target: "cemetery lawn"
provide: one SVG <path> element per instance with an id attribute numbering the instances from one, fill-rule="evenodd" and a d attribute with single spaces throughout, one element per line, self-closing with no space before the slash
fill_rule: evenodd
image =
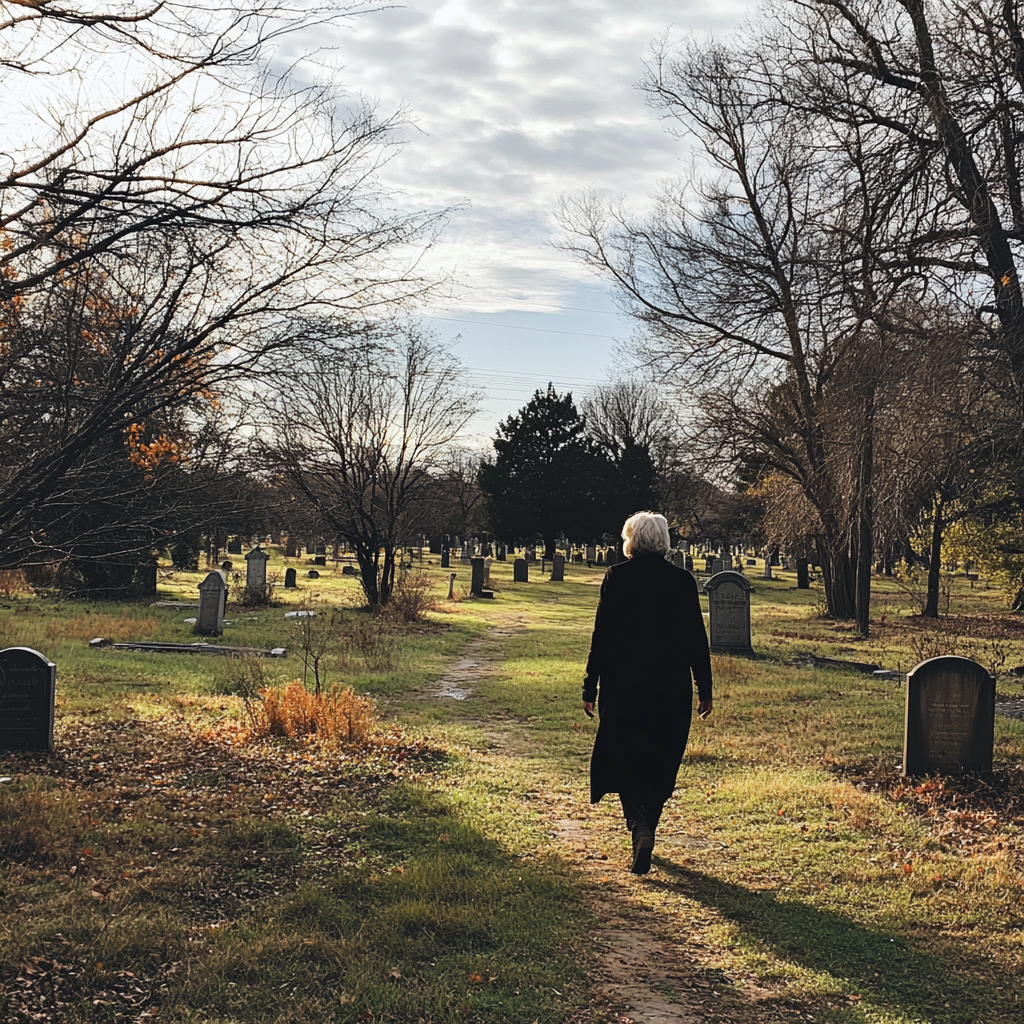
<path id="1" fill-rule="evenodd" d="M 586 773 L 595 727 L 580 715 L 579 692 L 601 572 L 569 564 L 565 583 L 511 584 L 511 564 L 493 563 L 496 600 L 446 603 L 421 623 L 382 628 L 359 610 L 356 583 L 335 573 L 275 596 L 293 605 L 312 596 L 344 607 L 342 654 L 327 663 L 328 678 L 374 696 L 388 723 L 373 744 L 357 749 L 237 744 L 246 680 L 238 664 L 216 657 L 89 650 L 90 638 L 192 640 L 182 611 L 63 603 L 14 594 L 0 611 L 5 646 L 36 646 L 58 664 L 58 721 L 54 756 L 0 754 L 0 851 L 0 1020 L 320 1022 L 324 1021 L 541 1022 L 614 1020 L 618 1010 L 591 999 L 586 976 L 594 955 L 595 893 L 611 893 L 673 947 L 692 983 L 678 998 L 699 1001 L 704 1020 L 744 1022 L 810 1019 L 838 1024 L 1010 1024 L 1024 1016 L 1024 723 L 996 717 L 996 785 L 899 779 L 904 691 L 861 673 L 786 664 L 811 654 L 905 669 L 932 653 L 962 653 L 1002 671 L 1024 663 L 1024 631 L 991 590 L 958 583 L 950 595 L 950 617 L 937 629 L 912 615 L 913 597 L 880 580 L 876 592 L 877 628 L 868 640 L 818 616 L 816 592 L 797 591 L 792 573 L 770 583 L 753 577 L 754 658 L 716 658 L 715 712 L 695 725 L 675 796 L 667 809 L 651 876 L 637 880 L 624 871 L 628 843 L 611 802 L 586 804 Z M 269 682 L 301 677 L 296 629 L 280 609 L 231 608 L 224 643 L 290 647 L 288 659 L 262 663 Z M 162 577 L 161 597 L 192 599 L 200 574 Z M 575 818 L 592 842 L 569 844 L 556 823 Z M 442 676 L 469 691 L 461 701 L 433 695 Z M 1021 698 L 1021 683 L 1003 675 L 999 698 Z M 428 565 L 431 588 L 440 594 L 447 573 Z M 468 654 L 462 675 L 444 676 L 462 651 Z"/>

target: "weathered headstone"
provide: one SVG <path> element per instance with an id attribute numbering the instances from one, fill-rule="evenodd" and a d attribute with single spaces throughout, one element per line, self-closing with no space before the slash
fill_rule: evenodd
<path id="1" fill-rule="evenodd" d="M 293 558 L 297 557 L 297 543 L 295 538 L 289 536 L 286 543 L 285 558 Z"/>
<path id="2" fill-rule="evenodd" d="M 295 567 L 290 567 L 285 570 L 284 585 L 285 589 L 295 589 L 297 586 L 297 575 Z"/>
<path id="3" fill-rule="evenodd" d="M 525 558 L 516 558 L 513 564 L 513 581 L 517 583 L 527 583 L 529 572 L 528 563 Z"/>
<path id="4" fill-rule="evenodd" d="M 317 543 L 315 549 L 315 556 L 320 557 L 326 558 L 327 552 L 327 548 L 325 543 L 321 541 L 322 542 Z"/>
<path id="5" fill-rule="evenodd" d="M 263 599 L 266 595 L 266 567 L 270 557 L 262 548 L 256 547 L 245 555 L 246 565 L 246 591 L 251 599 Z"/>
<path id="6" fill-rule="evenodd" d="M 715 558 L 710 562 L 709 572 L 713 575 L 729 571 L 731 567 L 725 559 L 721 558 Z"/>
<path id="7" fill-rule="evenodd" d="M 766 559 L 764 568 L 763 577 L 765 580 L 769 580 L 773 579 L 772 572 L 772 564 L 770 560 Z"/>
<path id="8" fill-rule="evenodd" d="M 749 566 L 755 566 L 756 564 L 756 559 L 752 558 L 748 558 L 747 560 L 746 558 L 746 565 Z"/>
<path id="9" fill-rule="evenodd" d="M 222 575 L 218 572 L 212 572 L 198 585 L 199 595 L 199 606 L 196 623 L 193 629 L 194 633 L 207 636 L 220 635 L 223 631 L 227 586 Z"/>
<path id="10" fill-rule="evenodd" d="M 524 559 L 528 564 L 536 561 L 536 548 L 532 546 L 529 546 L 524 549 Z"/>
<path id="11" fill-rule="evenodd" d="M 466 564 L 470 564 L 474 556 L 474 545 L 467 539 L 463 544 L 461 552 L 461 561 Z"/>
<path id="12" fill-rule="evenodd" d="M 918 664 L 907 676 L 903 770 L 903 775 L 918 775 L 932 773 L 986 773 L 992 771 L 996 681 L 981 665 L 969 659 L 953 656 L 931 658 Z"/>
<path id="13" fill-rule="evenodd" d="M 604 565 L 604 559 L 603 552 L 598 551 L 595 561 L 597 565 Z"/>
<path id="14" fill-rule="evenodd" d="M 450 568 L 450 547 L 444 546 L 441 550 L 440 566 L 445 569 Z"/>
<path id="15" fill-rule="evenodd" d="M 589 562 L 595 562 L 597 557 L 596 545 L 588 545 L 586 548 L 586 560 Z"/>
<path id="16" fill-rule="evenodd" d="M 325 567 L 327 560 L 325 554 L 319 554 L 314 556 L 314 560 L 313 564 L 319 567 Z"/>
<path id="17" fill-rule="evenodd" d="M 222 572 L 227 573 L 233 571 L 233 563 L 229 560 L 224 560 L 221 564 L 220 569 L 221 567 Z"/>
<path id="18" fill-rule="evenodd" d="M 312 569 L 307 572 L 307 579 L 319 579 L 320 575 L 318 571 L 314 569 Z"/>
<path id="19" fill-rule="evenodd" d="M 809 563 L 807 559 L 799 558 L 796 561 L 797 583 L 797 589 L 810 589 L 809 567 Z"/>
<path id="20" fill-rule="evenodd" d="M 241 539 L 236 537 L 236 538 L 229 540 L 227 546 L 227 553 L 233 555 L 242 555 L 242 543 Z"/>
<path id="21" fill-rule="evenodd" d="M 781 568 L 786 571 L 789 571 L 791 567 L 790 559 L 786 558 L 781 558 Z"/>
<path id="22" fill-rule="evenodd" d="M 315 555 L 315 545 L 311 542 L 307 542 L 305 551 L 306 555 Z"/>
<path id="23" fill-rule="evenodd" d="M 692 573 L 694 569 L 694 564 L 692 555 L 686 554 L 684 557 L 684 568 Z"/>
<path id="24" fill-rule="evenodd" d="M 709 596 L 710 646 L 718 650 L 751 652 L 750 595 L 753 586 L 742 574 L 727 570 L 713 575 L 704 583 L 704 590 Z"/>
<path id="25" fill-rule="evenodd" d="M 438 555 L 442 553 L 443 541 L 439 538 L 431 538 L 429 542 L 429 553 L 433 555 Z"/>
<path id="26" fill-rule="evenodd" d="M 24 647 L 13 647 L 0 651 L 0 750 L 53 750 L 53 739 L 56 666 L 38 651 Z"/>
<path id="27" fill-rule="evenodd" d="M 496 547 L 496 559 L 504 563 L 507 559 L 507 545 L 501 544 Z"/>
<path id="28" fill-rule="evenodd" d="M 474 557 L 471 561 L 471 582 L 470 593 L 474 596 L 480 596 L 484 588 L 484 558 L 480 557 Z"/>
<path id="29" fill-rule="evenodd" d="M 679 550 L 670 552 L 670 559 L 673 565 L 681 569 L 685 568 L 685 561 L 683 553 Z"/>
<path id="30" fill-rule="evenodd" d="M 552 566 L 550 579 L 554 582 L 560 582 L 564 580 L 565 557 L 560 553 L 555 553 L 552 560 Z"/>

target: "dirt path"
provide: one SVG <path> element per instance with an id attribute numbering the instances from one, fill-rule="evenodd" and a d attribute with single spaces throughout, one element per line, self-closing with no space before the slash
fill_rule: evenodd
<path id="1" fill-rule="evenodd" d="M 679 945 L 666 939 L 655 913 L 632 900 L 631 895 L 647 881 L 629 874 L 624 865 L 610 859 L 619 856 L 622 835 L 608 818 L 559 794 L 536 790 L 523 796 L 535 809 L 538 803 L 545 807 L 553 823 L 551 834 L 552 847 L 562 858 L 584 872 L 591 883 L 585 896 L 600 925 L 589 937 L 592 948 L 590 972 L 591 1008 L 575 1020 L 580 1024 L 598 1020 L 637 1024 L 698 1024 L 708 1020 L 706 1005 L 717 996 L 699 968 Z M 506 639 L 526 633 L 529 621 L 522 615 L 494 628 L 487 635 L 469 642 L 461 655 L 444 676 L 422 693 L 422 698 L 460 702 L 469 698 L 481 681 L 500 672 Z M 508 753 L 519 726 L 504 727 L 456 712 L 453 721 L 482 728 L 496 754 Z M 618 851 L 613 855 L 604 854 L 605 849 Z M 656 867 L 649 878 L 658 877 Z"/>

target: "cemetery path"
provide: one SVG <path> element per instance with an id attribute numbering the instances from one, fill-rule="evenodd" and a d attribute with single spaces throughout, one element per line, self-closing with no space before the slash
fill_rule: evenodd
<path id="1" fill-rule="evenodd" d="M 551 779 L 539 771 L 522 800 L 550 820 L 550 849 L 580 871 L 587 881 L 584 897 L 599 924 L 589 935 L 589 966 L 590 1008 L 574 1019 L 575 1024 L 587 1024 L 598 1019 L 623 1024 L 698 1024 L 709 1019 L 708 1012 L 717 1002 L 719 996 L 704 970 L 666 930 L 677 923 L 660 919 L 664 916 L 635 898 L 657 875 L 657 867 L 646 880 L 629 874 L 621 860 L 624 834 L 620 821 L 580 801 L 570 789 L 550 790 Z M 521 759 L 531 746 L 529 723 L 494 717 L 480 717 L 463 704 L 485 680 L 501 674 L 506 640 L 529 630 L 528 617 L 512 615 L 481 637 L 469 642 L 446 674 L 418 696 L 453 701 L 451 723 L 479 728 L 487 738 L 490 750 L 475 755 L 486 761 L 512 756 Z"/>

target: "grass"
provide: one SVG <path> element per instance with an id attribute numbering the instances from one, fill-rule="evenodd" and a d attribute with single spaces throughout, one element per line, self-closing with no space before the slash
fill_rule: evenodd
<path id="1" fill-rule="evenodd" d="M 282 613 L 304 601 L 344 610 L 325 668 L 327 681 L 374 697 L 401 729 L 364 748 L 233 744 L 231 729 L 244 718 L 237 667 L 220 658 L 90 650 L 88 638 L 192 640 L 186 611 L 43 601 L 12 592 L 0 614 L 5 644 L 37 647 L 57 662 L 60 706 L 54 757 L 0 756 L 0 840 L 0 1004 L 10 1020 L 129 1021 L 157 1012 L 161 1021 L 563 1021 L 601 1018 L 586 989 L 590 878 L 550 841 L 552 815 L 577 815 L 615 862 L 627 845 L 609 800 L 589 810 L 584 789 L 595 726 L 581 717 L 579 693 L 601 573 L 570 563 L 565 583 L 511 584 L 511 564 L 493 563 L 496 600 L 446 602 L 423 623 L 381 625 L 361 611 L 355 582 L 332 569 L 297 592 L 276 590 L 285 607 L 229 610 L 225 643 L 291 648 L 287 659 L 262 663 L 268 682 L 282 684 L 302 673 L 295 626 Z M 836 1024 L 1001 1024 L 1022 1018 L 1024 958 L 1024 806 L 1003 794 L 991 799 L 967 786 L 901 783 L 894 770 L 902 747 L 903 690 L 857 673 L 789 665 L 809 653 L 906 669 L 923 655 L 953 649 L 1005 669 L 1024 662 L 1021 627 L 990 589 L 956 582 L 943 629 L 916 617 L 913 597 L 885 579 L 876 584 L 876 628 L 868 639 L 820 616 L 817 592 L 796 590 L 794 575 L 753 581 L 754 658 L 715 657 L 716 707 L 711 720 L 695 722 L 675 797 L 666 810 L 653 874 L 644 882 L 623 881 L 622 892 L 720 991 L 708 1020 L 773 1021 L 803 1016 Z M 484 638 L 494 624 L 518 630 L 492 649 L 497 661 L 462 702 L 425 699 L 424 693 L 469 641 Z M 1024 758 L 1023 724 L 999 717 L 995 736 L 999 779 L 1011 779 Z M 161 597 L 192 598 L 203 574 L 164 573 Z M 448 572 L 425 565 L 433 592 L 445 593 Z M 1004 675 L 999 696 L 1020 697 L 1020 683 Z M 269 570 L 284 575 L 276 553 Z"/>

